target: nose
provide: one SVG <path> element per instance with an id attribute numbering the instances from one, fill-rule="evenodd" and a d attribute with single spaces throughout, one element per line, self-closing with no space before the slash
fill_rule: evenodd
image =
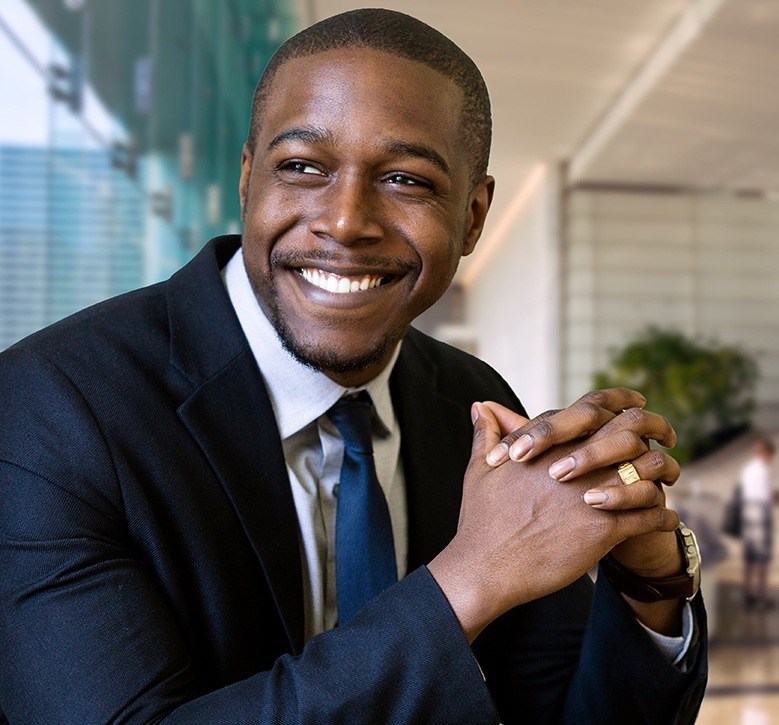
<path id="1" fill-rule="evenodd" d="M 384 233 L 379 217 L 377 192 L 371 183 L 355 174 L 343 173 L 333 177 L 318 199 L 319 207 L 309 225 L 310 232 L 323 239 L 331 239 L 342 245 L 372 244 L 383 239 Z"/>

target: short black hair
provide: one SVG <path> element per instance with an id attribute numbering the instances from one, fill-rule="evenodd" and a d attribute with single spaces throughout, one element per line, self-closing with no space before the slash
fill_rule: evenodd
<path id="1" fill-rule="evenodd" d="M 272 82 L 278 69 L 291 59 L 313 55 L 330 50 L 354 47 L 380 50 L 421 63 L 439 72 L 454 82 L 462 91 L 461 127 L 464 141 L 468 149 L 472 184 L 479 183 L 486 175 L 491 142 L 491 116 L 489 96 L 485 81 L 472 59 L 451 40 L 438 31 L 419 20 L 400 12 L 383 9 L 361 9 L 342 13 L 323 20 L 303 30 L 286 41 L 271 58 L 256 87 L 253 98 L 247 145 L 253 152 L 262 120 L 262 114 Z"/>

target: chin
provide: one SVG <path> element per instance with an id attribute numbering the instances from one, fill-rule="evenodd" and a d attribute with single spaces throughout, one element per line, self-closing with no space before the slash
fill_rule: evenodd
<path id="1" fill-rule="evenodd" d="M 400 337 L 388 335 L 377 341 L 367 350 L 351 353 L 327 347 L 303 343 L 275 310 L 272 322 L 284 348 L 300 362 L 309 367 L 331 376 L 345 376 L 362 373 L 388 359 Z"/>

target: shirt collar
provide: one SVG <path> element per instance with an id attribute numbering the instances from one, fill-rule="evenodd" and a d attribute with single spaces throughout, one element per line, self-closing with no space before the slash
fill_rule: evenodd
<path id="1" fill-rule="evenodd" d="M 395 421 L 388 382 L 400 350 L 399 343 L 389 363 L 380 374 L 366 385 L 355 388 L 346 388 L 336 383 L 324 374 L 301 363 L 284 348 L 274 328 L 265 316 L 254 295 L 245 267 L 241 247 L 223 269 L 223 279 L 240 324 L 263 376 L 271 401 L 282 441 L 293 435 L 325 413 L 344 395 L 366 389 L 373 401 L 384 435 L 393 430 Z"/>

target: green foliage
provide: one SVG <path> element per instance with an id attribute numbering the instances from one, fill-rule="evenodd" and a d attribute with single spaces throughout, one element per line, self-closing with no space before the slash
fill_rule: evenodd
<path id="1" fill-rule="evenodd" d="M 621 386 L 637 389 L 647 397 L 647 408 L 666 417 L 677 431 L 678 441 L 672 453 L 681 464 L 710 448 L 709 443 L 718 434 L 747 425 L 754 406 L 754 391 L 758 376 L 757 364 L 753 358 L 736 347 L 712 342 L 703 342 L 686 337 L 681 332 L 651 327 L 641 333 L 624 348 L 613 353 L 608 369 L 595 373 L 595 386 L 599 388 Z"/>

